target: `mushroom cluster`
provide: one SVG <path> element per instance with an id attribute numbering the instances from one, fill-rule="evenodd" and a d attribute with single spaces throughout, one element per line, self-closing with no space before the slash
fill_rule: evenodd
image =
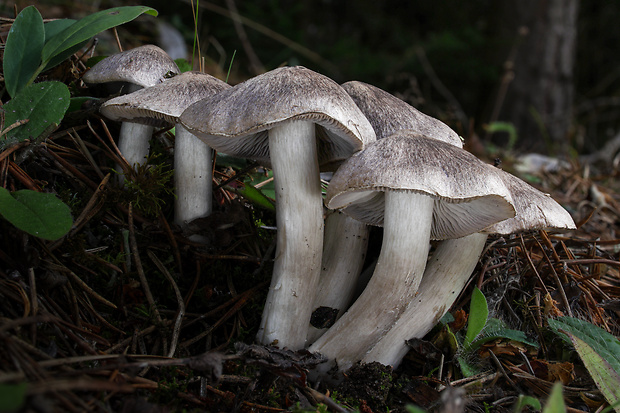
<path id="1" fill-rule="evenodd" d="M 550 197 L 500 169 L 486 164 L 462 148 L 462 139 L 444 123 L 422 113 L 396 97 L 369 84 L 353 81 L 340 85 L 329 78 L 303 67 L 281 67 L 232 86 L 203 73 L 178 73 L 178 67 L 169 65 L 159 69 L 140 90 L 107 101 L 100 110 L 106 117 L 132 125 L 175 126 L 175 183 L 178 201 L 175 205 L 175 222 L 180 225 L 211 213 L 211 148 L 227 154 L 254 160 L 273 169 L 276 191 L 277 244 L 271 282 L 257 338 L 259 343 L 323 353 L 330 361 L 319 368 L 323 373 L 335 365 L 343 372 L 358 361 L 376 361 L 396 367 L 406 352 L 405 340 L 423 336 L 451 306 L 473 271 L 489 234 L 505 234 L 536 229 L 574 229 L 574 222 L 568 213 Z M 372 275 L 362 293 L 354 300 L 369 237 L 368 226 L 383 226 L 382 247 Z M 103 60 L 83 77 L 88 83 L 110 81 L 111 75 L 101 75 L 103 71 L 122 72 L 137 59 L 130 51 Z M 130 165 L 145 158 L 150 133 L 120 136 L 122 141 L 142 140 L 136 148 L 126 153 L 127 143 L 119 145 Z M 337 319 L 332 325 L 311 326 L 312 313 L 325 308 Z M 319 173 L 326 171 L 334 172 L 323 200 Z M 441 242 L 429 259 L 430 240 Z M 160 54 L 147 46 L 147 55 Z M 114 77 L 115 81 L 132 79 Z"/>

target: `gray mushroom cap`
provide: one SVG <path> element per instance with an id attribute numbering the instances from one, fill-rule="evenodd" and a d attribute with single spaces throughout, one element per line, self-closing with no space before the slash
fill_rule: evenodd
<path id="1" fill-rule="evenodd" d="M 101 108 L 101 113 L 109 119 L 119 121 L 127 121 L 161 127 L 174 125 L 185 108 L 202 99 L 209 98 L 231 86 L 220 80 L 208 74 L 200 72 L 184 72 L 162 83 L 111 99 L 104 103 Z"/>
<path id="2" fill-rule="evenodd" d="M 93 84 L 113 82 L 125 82 L 142 87 L 150 87 L 162 82 L 166 79 L 181 72 L 175 62 L 159 47 L 152 45 L 145 45 L 139 47 L 118 53 L 110 56 L 100 61 L 84 74 L 83 78 L 84 82 Z"/>
<path id="3" fill-rule="evenodd" d="M 495 223 L 516 216 L 511 195 L 498 173 L 471 154 L 450 144 L 409 131 L 401 131 L 369 145 L 346 161 L 334 175 L 327 190 L 326 205 L 332 209 L 341 209 L 353 218 L 370 225 L 383 226 L 384 190 L 395 190 L 426 194 L 435 200 L 431 238 L 436 240 L 457 238 L 478 232 Z"/>
<path id="4" fill-rule="evenodd" d="M 333 164 L 338 164 L 368 143 L 375 140 L 374 129 L 352 99 L 337 83 L 327 77 L 301 66 L 279 68 L 250 79 L 218 94 L 211 99 L 198 102 L 188 107 L 180 117 L 181 124 L 216 150 L 232 155 L 269 163 L 268 129 L 282 123 L 297 120 L 310 120 L 317 124 L 318 160 L 323 169 L 331 169 Z M 205 125 L 204 118 L 212 119 Z"/>
<path id="5" fill-rule="evenodd" d="M 498 172 L 500 177 L 511 192 L 516 212 L 515 217 L 497 223 L 485 229 L 484 233 L 505 235 L 518 232 L 537 230 L 571 230 L 576 228 L 574 221 L 568 212 L 548 194 L 542 192 L 509 173 L 488 165 L 488 167 L 493 169 Z"/>
<path id="6" fill-rule="evenodd" d="M 381 139 L 401 130 L 411 130 L 426 136 L 446 142 L 462 149 L 463 143 L 459 136 L 448 126 L 436 118 L 426 115 L 404 101 L 377 87 L 360 81 L 349 81 L 342 85 L 368 119 L 376 132 L 377 139 Z"/>

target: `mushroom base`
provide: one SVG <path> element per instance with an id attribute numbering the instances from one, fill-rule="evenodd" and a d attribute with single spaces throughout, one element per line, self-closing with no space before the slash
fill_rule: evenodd
<path id="1" fill-rule="evenodd" d="M 384 239 L 378 262 L 372 277 L 362 294 L 339 320 L 308 349 L 312 352 L 319 352 L 337 363 L 340 370 L 346 370 L 363 357 L 366 353 L 396 321 L 416 292 L 424 271 L 428 253 L 433 207 L 433 199 L 427 196 L 413 193 L 393 191 L 387 191 L 385 196 L 384 229 Z M 331 367 L 328 362 L 318 368 L 324 372 Z"/>
<path id="2" fill-rule="evenodd" d="M 362 361 L 366 363 L 377 362 L 397 368 L 409 349 L 405 340 L 423 337 L 434 327 L 450 308 L 465 286 L 471 275 L 485 246 L 487 234 L 476 233 L 468 236 L 456 239 L 442 241 L 433 254 L 426 267 L 418 292 L 405 311 L 394 325 L 365 356 Z"/>

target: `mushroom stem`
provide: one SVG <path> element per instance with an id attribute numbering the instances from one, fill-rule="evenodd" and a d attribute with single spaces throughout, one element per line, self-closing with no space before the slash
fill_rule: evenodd
<path id="1" fill-rule="evenodd" d="M 135 168 L 136 164 L 143 164 L 145 163 L 149 153 L 149 144 L 154 128 L 151 126 L 128 122 L 122 122 L 119 134 L 118 147 L 121 153 L 127 162 L 130 168 Z M 120 174 L 120 180 L 121 184 L 124 180 L 124 174 Z"/>
<path id="2" fill-rule="evenodd" d="M 337 312 L 334 321 L 341 317 L 350 304 L 356 290 L 356 285 L 365 259 L 368 240 L 369 227 L 365 224 L 350 217 L 339 211 L 331 211 L 325 221 L 325 231 L 321 273 L 312 309 L 316 311 L 319 307 L 325 307 Z M 311 325 L 308 332 L 307 345 L 311 344 L 327 331 L 327 328 L 317 328 Z"/>
<path id="3" fill-rule="evenodd" d="M 174 161 L 174 178 L 176 193 L 174 223 L 181 225 L 198 218 L 210 215 L 212 210 L 211 190 L 212 186 L 212 149 L 181 125 L 177 124 L 175 128 Z"/>
<path id="4" fill-rule="evenodd" d="M 380 255 L 373 275 L 364 291 L 344 315 L 322 336 L 308 349 L 312 352 L 318 352 L 335 361 L 341 371 L 347 370 L 367 352 L 396 321 L 416 292 L 424 271 L 428 253 L 434 201 L 428 196 L 406 191 L 394 191 L 390 190 L 385 192 L 384 236 Z M 328 362 L 318 367 L 324 372 L 331 367 Z"/>
<path id="5" fill-rule="evenodd" d="M 431 330 L 450 308 L 466 284 L 476 265 L 487 240 L 487 235 L 481 232 L 460 238 L 442 241 L 436 249 L 428 263 L 416 296 L 395 324 L 361 360 L 366 363 L 377 362 L 396 368 L 409 349 L 405 341 L 414 338 L 421 338 Z"/>
<path id="6" fill-rule="evenodd" d="M 276 195 L 277 246 L 272 278 L 257 339 L 262 344 L 270 344 L 277 341 L 277 345 L 295 350 L 303 348 L 305 343 L 308 324 L 310 320 L 314 296 L 320 273 L 321 257 L 323 241 L 323 211 L 314 123 L 305 121 L 292 121 L 276 126 L 269 131 L 269 148 L 275 181 Z"/>

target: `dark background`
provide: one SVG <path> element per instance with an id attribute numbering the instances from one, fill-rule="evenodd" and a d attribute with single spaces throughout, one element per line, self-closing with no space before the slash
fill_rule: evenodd
<path id="1" fill-rule="evenodd" d="M 444 120 L 469 142 L 468 148 L 475 152 L 514 149 L 560 155 L 592 153 L 617 134 L 620 78 L 620 58 L 618 52 L 620 3 L 614 1 L 576 0 L 536 0 L 502 1 L 483 0 L 389 1 L 364 0 L 348 1 L 219 0 L 210 2 L 200 0 L 198 36 L 207 71 L 225 79 L 234 53 L 229 82 L 234 83 L 284 64 L 301 64 L 342 82 L 355 79 L 375 84 L 404 99 L 424 112 Z M 125 48 L 156 41 L 155 21 L 167 21 L 183 35 L 191 53 L 194 31 L 191 0 L 166 0 L 78 2 L 56 1 L 34 2 L 45 17 L 78 17 L 110 6 L 143 4 L 156 8 L 160 13 L 157 19 L 141 18 L 120 28 L 119 35 Z M 0 14 L 10 17 L 14 1 L 0 6 Z M 237 11 L 243 23 L 236 25 L 231 17 Z M 510 142 L 508 132 L 516 132 L 517 142 Z M 33 3 L 17 1 L 19 9 Z M 103 35 L 100 52 L 106 52 Z"/>

